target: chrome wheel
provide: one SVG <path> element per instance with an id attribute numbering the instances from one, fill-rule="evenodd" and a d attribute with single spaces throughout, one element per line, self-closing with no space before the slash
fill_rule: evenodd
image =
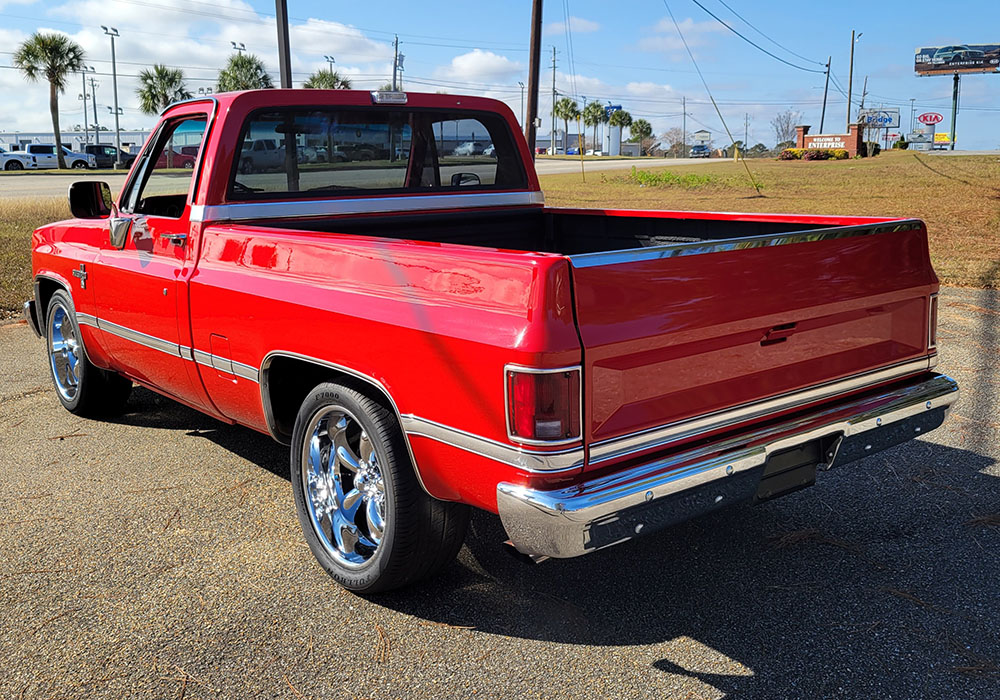
<path id="1" fill-rule="evenodd" d="M 327 552 L 341 565 L 351 568 L 361 567 L 374 556 L 385 532 L 386 492 L 378 455 L 370 438 L 355 416 L 343 407 L 331 405 L 323 408 L 314 415 L 306 429 L 302 457 L 302 486 L 312 526 Z"/>
<path id="2" fill-rule="evenodd" d="M 66 401 L 73 401 L 79 389 L 79 370 L 82 353 L 77 328 L 67 309 L 59 303 L 54 309 L 48 329 L 47 336 L 51 370 L 57 390 Z"/>

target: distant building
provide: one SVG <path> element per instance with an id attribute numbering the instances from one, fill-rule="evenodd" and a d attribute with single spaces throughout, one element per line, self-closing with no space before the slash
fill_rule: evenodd
<path id="1" fill-rule="evenodd" d="M 0 131 L 0 146 L 10 150 L 20 150 L 24 145 L 34 143 L 54 143 L 53 132 L 10 132 Z M 97 132 L 95 141 L 95 133 L 92 129 L 87 140 L 83 131 L 61 132 L 61 140 L 64 145 L 72 150 L 79 150 L 87 143 L 93 144 L 97 143 L 109 145 L 114 145 L 114 131 L 101 131 Z M 120 135 L 122 149 L 131 153 L 137 153 L 141 148 L 149 134 L 149 130 L 141 130 L 131 131 L 121 130 Z"/>

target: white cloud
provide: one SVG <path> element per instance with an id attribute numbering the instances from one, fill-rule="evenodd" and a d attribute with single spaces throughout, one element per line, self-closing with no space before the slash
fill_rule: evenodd
<path id="1" fill-rule="evenodd" d="M 0 0 L 0 11 L 12 6 L 17 5 L 27 5 L 34 4 L 38 0 Z"/>
<path id="2" fill-rule="evenodd" d="M 572 32 L 577 33 L 591 33 L 600 30 L 600 24 L 596 22 L 582 18 L 571 16 L 569 20 L 569 27 Z M 543 32 L 545 35 L 562 34 L 566 32 L 566 21 L 550 22 L 545 27 Z"/>
<path id="3" fill-rule="evenodd" d="M 683 49 L 684 45 L 672 20 L 668 18 L 662 18 L 653 26 L 646 31 L 652 33 L 639 39 L 638 46 L 641 50 L 653 52 L 665 52 L 672 53 Z M 690 17 L 677 23 L 689 47 L 693 48 L 710 44 L 712 35 L 727 31 L 720 23 L 712 21 L 696 22 Z"/>
<path id="4" fill-rule="evenodd" d="M 630 82 L 624 87 L 629 94 L 638 97 L 654 98 L 675 97 L 673 89 L 668 85 L 645 81 L 643 82 Z"/>
<path id="5" fill-rule="evenodd" d="M 454 57 L 449 64 L 435 70 L 435 76 L 441 79 L 472 82 L 509 81 L 521 76 L 525 70 L 522 64 L 492 52 L 476 49 L 470 52 Z"/>

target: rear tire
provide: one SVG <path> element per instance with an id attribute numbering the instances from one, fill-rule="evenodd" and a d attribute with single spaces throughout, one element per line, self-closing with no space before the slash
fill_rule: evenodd
<path id="1" fill-rule="evenodd" d="M 131 381 L 115 373 L 100 369 L 90 362 L 81 338 L 72 300 L 66 291 L 58 290 L 52 296 L 46 310 L 45 336 L 48 350 L 50 372 L 59 400 L 66 409 L 72 413 L 83 416 L 115 415 L 123 411 L 132 389 Z"/>
<path id="2" fill-rule="evenodd" d="M 463 543 L 470 514 L 468 506 L 436 500 L 425 493 L 418 482 L 395 413 L 350 385 L 324 382 L 313 389 L 302 404 L 294 425 L 291 453 L 291 479 L 297 512 L 307 543 L 320 565 L 344 588 L 364 594 L 399 588 L 435 574 L 454 559 Z"/>

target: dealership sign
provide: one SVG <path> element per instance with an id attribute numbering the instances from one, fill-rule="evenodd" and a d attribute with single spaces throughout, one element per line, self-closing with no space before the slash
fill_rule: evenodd
<path id="1" fill-rule="evenodd" d="M 859 111 L 859 122 L 866 127 L 879 128 L 898 128 L 900 125 L 900 112 L 898 108 L 888 108 L 884 109 L 864 109 Z"/>
<path id="2" fill-rule="evenodd" d="M 918 116 L 917 119 L 920 123 L 931 125 L 939 123 L 943 121 L 943 116 L 939 113 L 925 113 Z"/>
<path id="3" fill-rule="evenodd" d="M 986 44 L 982 45 L 966 44 L 915 49 L 915 72 L 919 75 L 949 74 L 956 73 L 985 73 L 1000 72 L 1000 44 Z"/>

